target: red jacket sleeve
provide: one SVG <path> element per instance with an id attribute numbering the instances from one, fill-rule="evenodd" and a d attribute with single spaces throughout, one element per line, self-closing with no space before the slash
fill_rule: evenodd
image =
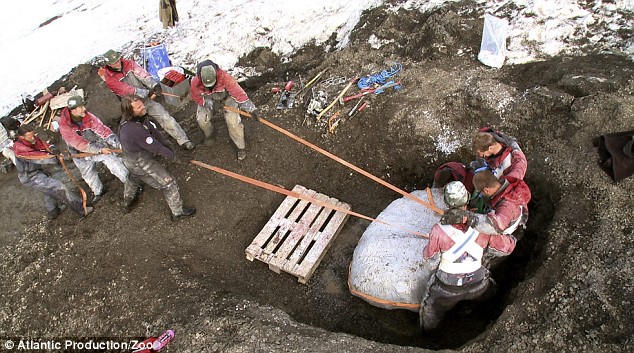
<path id="1" fill-rule="evenodd" d="M 239 103 L 243 103 L 249 99 L 246 93 L 232 76 L 222 69 L 217 69 L 217 82 L 216 86 L 213 91 L 215 92 L 218 91 L 225 90 Z"/>
<path id="2" fill-rule="evenodd" d="M 48 144 L 37 137 L 34 144 L 31 144 L 27 142 L 20 137 L 17 141 L 13 144 L 12 149 L 15 154 L 17 158 L 21 158 L 30 159 L 27 157 L 34 157 L 45 156 L 56 157 L 47 152 Z M 33 160 L 34 163 L 40 163 L 36 160 Z"/>
<path id="3" fill-rule="evenodd" d="M 133 60 L 121 59 L 122 67 L 122 72 L 118 72 L 110 70 L 106 67 L 105 83 L 114 93 L 120 96 L 135 94 L 136 88 L 122 81 L 128 74 L 133 74 L 139 78 L 144 79 L 150 77 L 150 74 Z"/>
<path id="4" fill-rule="evenodd" d="M 205 88 L 200 79 L 196 76 L 191 80 L 190 87 L 190 93 L 193 101 L 197 104 L 203 107 L 204 103 Z"/>
<path id="5" fill-rule="evenodd" d="M 521 150 L 514 149 L 511 153 L 511 165 L 508 169 L 504 171 L 504 175 L 508 177 L 523 180 L 525 176 L 527 169 L 527 160 L 524 154 Z"/>
<path id="6" fill-rule="evenodd" d="M 88 111 L 82 121 L 82 126 L 78 127 L 72 122 L 68 108 L 64 108 L 62 112 L 59 127 L 59 132 L 66 143 L 72 147 L 82 152 L 99 153 L 101 149 L 93 144 L 77 132 L 79 131 L 90 130 L 105 140 L 106 139 L 113 134 L 112 130 L 106 126 L 95 116 Z"/>
<path id="7" fill-rule="evenodd" d="M 489 212 L 487 215 L 490 221 L 498 230 L 503 231 L 509 227 L 511 223 L 517 220 L 521 215 L 521 207 L 517 204 L 506 200 L 502 200 L 495 206 L 494 211 Z"/>
<path id="8" fill-rule="evenodd" d="M 508 255 L 514 250 L 516 244 L 516 240 L 513 236 L 509 235 L 497 234 L 499 235 L 491 235 L 489 239 L 488 246 L 491 249 L 495 250 L 499 256 L 503 256 Z"/>
<path id="9" fill-rule="evenodd" d="M 429 241 L 423 250 L 423 256 L 426 261 L 442 250 L 448 246 L 449 248 L 453 245 L 453 241 L 447 237 L 442 229 L 439 224 L 435 224 L 432 228 L 430 234 Z M 448 239 L 449 245 L 447 242 Z"/>

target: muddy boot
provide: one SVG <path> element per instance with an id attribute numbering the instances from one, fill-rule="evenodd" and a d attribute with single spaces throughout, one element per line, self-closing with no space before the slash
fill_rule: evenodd
<path id="1" fill-rule="evenodd" d="M 245 159 L 246 157 L 246 151 L 243 149 L 239 149 L 237 153 L 237 160 L 239 160 L 240 161 Z"/>
<path id="2" fill-rule="evenodd" d="M 91 206 L 92 204 L 93 206 L 101 200 L 104 195 L 108 192 L 108 188 L 104 185 L 102 188 L 102 189 L 101 193 L 94 196 L 91 202 Z"/>
<path id="3" fill-rule="evenodd" d="M 132 198 L 124 197 L 124 199 L 122 203 L 122 209 L 125 214 L 130 213 L 136 203 L 138 199 L 139 192 L 138 190 Z"/>
<path id="4" fill-rule="evenodd" d="M 57 218 L 65 209 L 66 211 L 67 206 L 62 204 L 51 211 L 50 210 L 47 214 L 47 218 L 48 216 L 49 220 L 53 220 Z"/>
<path id="5" fill-rule="evenodd" d="M 187 150 L 190 150 L 194 149 L 195 145 L 190 141 L 188 141 L 186 142 L 181 146 Z"/>
<path id="6" fill-rule="evenodd" d="M 192 207 L 191 208 L 183 207 L 182 213 L 177 215 L 171 214 L 171 220 L 174 221 L 174 222 L 179 220 L 180 219 L 194 215 L 196 213 L 196 209 Z"/>

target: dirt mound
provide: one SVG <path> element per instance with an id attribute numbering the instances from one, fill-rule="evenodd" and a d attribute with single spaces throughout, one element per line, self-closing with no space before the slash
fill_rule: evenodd
<path id="1" fill-rule="evenodd" d="M 631 351 L 634 208 L 631 201 L 634 178 L 615 186 L 596 164 L 598 157 L 591 140 L 601 134 L 632 129 L 634 110 L 634 63 L 622 57 L 596 54 L 582 57 L 559 57 L 543 62 L 489 69 L 476 61 L 482 13 L 454 5 L 426 15 L 416 11 L 376 9 L 364 14 L 346 49 L 333 52 L 334 42 L 302 49 L 287 63 L 263 48 L 240 60 L 242 65 L 253 66 L 266 73 L 243 84 L 266 119 L 407 191 L 429 185 L 435 166 L 450 160 L 471 161 L 470 140 L 477 128 L 490 125 L 518 138 L 530 163 L 526 179 L 533 192 L 528 228 L 516 251 L 494 275 L 501 289 L 495 299 L 485 303 L 458 305 L 443 322 L 444 333 L 437 337 L 421 337 L 415 312 L 378 310 L 347 292 L 347 271 L 352 252 L 368 221 L 351 218 L 307 285 L 300 285 L 293 276 L 271 272 L 265 264 L 246 261 L 244 251 L 284 197 L 199 168 L 168 163 L 168 168 L 177 178 L 185 202 L 198 208 L 197 216 L 173 224 L 161 192 L 147 189 L 131 214 L 121 212 L 122 184 L 104 170 L 102 174 L 110 189 L 93 214 L 81 221 L 69 211 L 50 223 L 44 219 L 41 195 L 20 185 L 15 174 L 0 175 L 2 246 L 0 336 L 64 337 L 89 336 L 146 337 L 172 327 L 177 337 L 168 350 L 182 352 L 412 351 L 446 348 L 470 352 L 543 351 Z M 291 189 L 296 183 L 351 204 L 355 211 L 373 217 L 399 196 L 258 122 L 246 121 L 248 157 L 238 163 L 224 124 L 216 113 L 217 140 L 213 146 L 200 145 L 184 156 Z M 270 89 L 301 75 L 304 84 L 325 67 L 332 84 L 319 83 L 332 100 L 350 78 L 382 71 L 395 62 L 403 66 L 397 77 L 403 88 L 364 98 L 370 105 L 358 115 L 338 125 L 334 134 L 325 134 L 326 124 L 305 116 L 303 108 L 275 110 L 278 98 Z M 82 87 L 86 92 L 88 109 L 113 127 L 119 120 L 118 101 L 97 75 L 97 67 L 82 64 L 53 86 Z M 204 138 L 195 121 L 195 104 L 190 101 L 172 113 L 196 143 Z"/>

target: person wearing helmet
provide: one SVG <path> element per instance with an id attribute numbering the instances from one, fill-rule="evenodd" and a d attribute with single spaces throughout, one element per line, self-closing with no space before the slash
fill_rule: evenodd
<path id="1" fill-rule="evenodd" d="M 148 115 L 161 125 L 165 132 L 175 139 L 179 145 L 188 150 L 194 149 L 194 144 L 190 141 L 185 132 L 178 123 L 161 104 L 153 100 L 159 98 L 162 94 L 161 86 L 147 71 L 134 61 L 122 58 L 121 53 L 113 50 L 110 50 L 103 55 L 106 60 L 104 68 L 104 80 L 109 89 L 121 99 L 122 96 L 134 94 L 142 98 L 147 110 Z"/>
<path id="2" fill-rule="evenodd" d="M 65 185 L 60 181 L 50 176 L 50 174 L 44 171 L 42 165 L 54 165 L 59 163 L 59 150 L 55 147 L 40 139 L 36 134 L 32 126 L 25 124 L 18 127 L 18 138 L 11 147 L 16 156 L 16 166 L 19 181 L 24 185 L 40 192 L 44 195 L 45 206 L 48 214 L 48 218 L 52 220 L 58 217 L 68 206 L 80 216 L 84 216 L 92 213 L 93 208 L 89 206 L 85 208 L 81 198 L 75 194 Z"/>
<path id="3" fill-rule="evenodd" d="M 68 98 L 67 107 L 62 110 L 59 125 L 59 131 L 71 154 L 88 153 L 95 155 L 77 158 L 73 158 L 73 162 L 77 167 L 85 181 L 94 193 L 92 204 L 96 204 L 108 190 L 100 180 L 97 169 L 97 163 L 102 163 L 124 184 L 124 188 L 130 187 L 128 179 L 128 171 L 120 157 L 115 154 L 113 150 L 121 148 L 117 135 L 98 118 L 86 110 L 83 97 L 78 95 Z"/>
<path id="4" fill-rule="evenodd" d="M 470 207 L 478 206 L 474 212 L 460 209 L 452 209 L 445 213 L 442 221 L 451 224 L 468 217 L 471 226 L 481 232 L 493 234 L 512 234 L 520 225 L 525 227 L 528 216 L 528 204 L 531 198 L 531 190 L 523 180 L 503 177 L 498 180 L 491 170 L 484 170 L 474 174 L 473 182 L 477 195 L 470 200 Z"/>
<path id="5" fill-rule="evenodd" d="M 197 65 L 197 74 L 191 81 L 191 97 L 197 104 L 197 121 L 205 136 L 205 144 L 210 145 L 213 141 L 213 134 L 214 130 L 211 120 L 213 112 L 213 106 L 214 102 L 251 113 L 252 117 L 257 119 L 256 108 L 245 92 L 238 84 L 235 79 L 211 60 L 205 60 Z M 245 144 L 244 127 L 239 114 L 228 110 L 223 110 L 225 123 L 226 122 L 231 140 L 233 141 L 237 148 L 237 159 L 242 160 L 246 157 Z"/>
<path id="6" fill-rule="evenodd" d="M 424 260 L 436 265 L 432 283 L 429 287 L 429 293 L 421 304 L 420 315 L 421 328 L 426 332 L 431 333 L 438 327 L 445 313 L 462 300 L 473 300 L 493 292 L 489 291 L 495 284 L 483 262 L 483 254 L 488 253 L 497 256 L 505 256 L 510 254 L 514 249 L 517 240 L 511 235 L 502 235 L 481 233 L 468 226 L 466 217 L 452 224 L 437 223 L 431 229 L 429 241 L 423 250 Z M 444 188 L 444 198 L 447 205 L 452 209 L 466 209 L 470 196 L 464 185 L 458 181 L 451 181 Z"/>

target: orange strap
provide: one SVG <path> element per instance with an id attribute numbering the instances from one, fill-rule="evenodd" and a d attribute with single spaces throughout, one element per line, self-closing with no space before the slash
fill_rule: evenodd
<path id="1" fill-rule="evenodd" d="M 310 202 L 318 205 L 324 207 L 348 214 L 357 217 L 390 226 L 424 238 L 430 237 L 426 234 L 414 231 L 382 221 L 339 207 L 326 202 L 315 199 L 280 187 L 257 180 L 213 166 L 211 166 L 200 161 L 192 160 L 191 163 L 198 166 L 211 170 L 247 183 L 285 195 Z"/>
<path id="2" fill-rule="evenodd" d="M 412 310 L 419 310 L 420 308 L 421 304 L 406 303 L 396 302 L 378 298 L 362 292 L 352 289 L 350 281 L 350 275 L 352 262 L 349 266 L 348 279 L 348 286 L 349 290 L 352 294 L 362 298 L 366 301 L 397 308 Z"/>
<path id="3" fill-rule="evenodd" d="M 428 199 L 430 203 L 433 207 L 436 207 L 436 205 L 430 188 L 428 186 L 426 189 L 427 196 L 428 194 Z"/>
<path id="4" fill-rule="evenodd" d="M 17 156 L 20 158 L 30 160 L 40 160 L 45 159 L 54 158 L 58 157 L 58 155 L 50 154 L 48 155 L 32 156 Z M 82 153 L 74 154 L 70 154 L 71 158 L 83 158 L 102 154 L 100 153 L 92 153 L 84 152 Z M 112 149 L 111 151 L 118 154 L 122 153 L 122 149 Z M 50 153 L 50 149 L 49 152 Z"/>
<path id="5" fill-rule="evenodd" d="M 285 135 L 340 163 L 348 167 L 382 185 L 428 208 L 441 215 L 444 214 L 443 210 L 410 194 L 387 182 L 340 158 L 295 135 L 280 127 L 260 117 L 258 118 L 260 122 Z M 224 105 L 224 109 L 249 117 L 252 117 L 249 113 Z"/>
<path id="6" fill-rule="evenodd" d="M 78 187 L 82 197 L 82 206 L 84 210 L 84 215 L 87 215 L 87 197 L 86 193 L 82 187 L 80 185 L 73 175 L 68 169 L 62 157 L 60 156 L 56 156 L 61 165 L 75 186 Z M 50 149 L 46 143 L 44 143 L 45 149 L 50 153 L 51 153 Z"/>

